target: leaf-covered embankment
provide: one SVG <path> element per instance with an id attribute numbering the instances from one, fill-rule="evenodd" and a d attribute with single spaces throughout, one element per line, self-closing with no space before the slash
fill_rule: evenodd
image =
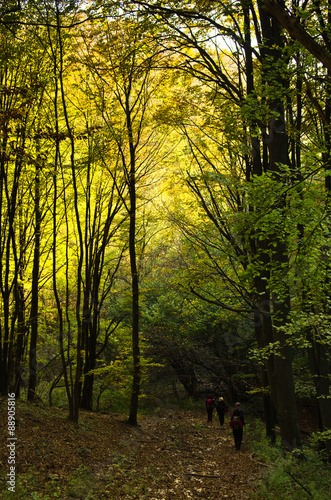
<path id="1" fill-rule="evenodd" d="M 251 458 L 245 437 L 241 451 L 237 453 L 234 448 L 231 431 L 226 424 L 221 429 L 216 419 L 208 428 L 204 411 L 163 410 L 151 416 L 140 416 L 138 427 L 127 426 L 125 415 L 81 413 L 79 426 L 69 423 L 66 417 L 66 411 L 44 408 L 19 402 L 17 406 L 16 487 L 15 494 L 7 492 L 10 498 L 50 498 L 57 497 L 63 499 L 75 498 L 94 499 L 164 499 L 213 498 L 246 499 L 257 487 L 265 468 Z M 1 405 L 2 434 L 0 452 L 2 467 L 2 498 L 7 498 L 4 476 L 7 466 L 6 431 L 6 408 L 4 399 Z"/>

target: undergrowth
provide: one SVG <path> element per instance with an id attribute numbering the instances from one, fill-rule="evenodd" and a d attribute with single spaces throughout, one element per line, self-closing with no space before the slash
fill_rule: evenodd
<path id="1" fill-rule="evenodd" d="M 316 442 L 316 436 L 312 435 L 311 439 L 304 444 L 302 452 L 298 456 L 293 452 L 284 452 L 278 439 L 273 446 L 265 436 L 265 431 L 261 422 L 254 422 L 254 426 L 249 429 L 249 440 L 251 449 L 256 459 L 266 464 L 266 471 L 263 477 L 259 491 L 251 496 L 255 499 L 282 500 L 282 499 L 301 500 L 307 499 L 322 500 L 329 497 L 331 489 L 331 465 L 324 460 L 321 452 L 318 452 L 314 445 Z"/>

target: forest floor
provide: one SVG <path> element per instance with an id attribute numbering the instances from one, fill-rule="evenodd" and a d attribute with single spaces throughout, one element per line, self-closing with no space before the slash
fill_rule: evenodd
<path id="1" fill-rule="evenodd" d="M 0 401 L 0 458 L 1 474 L 0 499 L 50 499 L 128 499 L 177 499 L 248 499 L 253 492 L 257 490 L 267 468 L 251 455 L 245 433 L 241 451 L 236 452 L 231 431 L 226 422 L 221 429 L 217 417 L 211 425 L 206 423 L 206 416 L 204 410 L 162 410 L 152 415 L 139 415 L 138 428 L 127 425 L 125 415 L 81 412 L 79 425 L 71 424 L 67 418 L 67 410 L 38 406 L 22 402 L 16 402 L 15 493 L 7 491 L 8 455 L 7 402 L 3 397 Z"/>

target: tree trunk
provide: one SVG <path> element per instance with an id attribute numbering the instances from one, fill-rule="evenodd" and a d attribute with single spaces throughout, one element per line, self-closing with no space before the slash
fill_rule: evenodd
<path id="1" fill-rule="evenodd" d="M 274 249 L 271 261 L 272 272 L 277 276 L 276 287 L 272 292 L 272 310 L 273 342 L 279 342 L 279 350 L 274 354 L 272 372 L 269 367 L 269 381 L 274 404 L 276 408 L 281 437 L 283 446 L 290 450 L 301 447 L 301 440 L 298 422 L 292 363 L 293 349 L 289 346 L 287 337 L 284 330 L 289 321 L 290 305 L 290 296 L 287 282 L 289 269 L 288 261 L 287 237 L 285 227 L 282 235 L 281 228 L 277 227 L 274 233 L 269 235 L 269 240 Z M 267 143 L 268 149 L 268 163 L 265 167 L 265 171 L 269 171 L 273 176 L 274 181 L 283 182 L 280 172 L 281 165 L 289 165 L 288 148 L 288 141 L 285 124 L 284 106 L 280 97 L 271 98 L 269 106 L 273 114 L 270 123 Z M 283 43 L 279 24 L 267 16 L 260 7 L 260 15 L 262 30 L 262 35 L 265 43 L 263 69 L 265 81 L 277 81 L 278 87 L 282 88 L 284 97 L 287 89 L 287 83 L 284 79 L 281 69 L 277 70 L 277 64 L 280 60 L 284 65 L 284 55 L 282 51 Z M 286 211 L 286 198 L 277 201 L 276 209 L 281 213 Z"/>
<path id="2" fill-rule="evenodd" d="M 132 341 L 133 363 L 133 374 L 131 400 L 130 406 L 129 423 L 132 425 L 137 425 L 138 400 L 140 389 L 141 372 L 140 365 L 140 354 L 139 331 L 139 288 L 138 273 L 136 257 L 136 208 L 135 161 L 131 156 L 130 185 L 130 200 L 131 204 L 130 217 L 129 250 L 130 255 L 131 277 L 132 301 Z"/>
<path id="3" fill-rule="evenodd" d="M 133 371 L 132 388 L 129 417 L 128 421 L 130 425 L 137 425 L 138 399 L 139 399 L 141 375 L 140 358 L 139 325 L 139 285 L 137 261 L 136 250 L 136 215 L 137 211 L 136 204 L 136 162 L 131 117 L 129 97 L 129 91 L 126 96 L 126 110 L 127 128 L 129 137 L 130 155 L 129 188 L 130 204 L 129 248 L 131 277 L 132 303 L 132 342 L 133 364 Z"/>
<path id="4" fill-rule="evenodd" d="M 37 379 L 37 349 L 38 327 L 39 292 L 39 278 L 40 256 L 41 223 L 40 196 L 40 158 L 37 157 L 35 177 L 35 217 L 34 252 L 32 276 L 31 303 L 30 322 L 31 330 L 29 356 L 29 371 L 28 394 L 28 400 L 32 402 L 35 398 L 35 395 Z"/>

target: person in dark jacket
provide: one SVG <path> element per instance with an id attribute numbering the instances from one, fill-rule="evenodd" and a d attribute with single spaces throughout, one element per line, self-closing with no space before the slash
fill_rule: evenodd
<path id="1" fill-rule="evenodd" d="M 218 414 L 221 427 L 224 423 L 224 416 L 228 411 L 228 409 L 226 403 L 223 398 L 224 397 L 220 397 L 216 404 L 216 410 Z"/>
<path id="2" fill-rule="evenodd" d="M 240 419 L 242 422 L 244 426 L 245 424 L 245 418 L 244 411 L 241 407 L 240 403 L 238 401 L 235 405 L 235 407 L 231 414 L 231 420 L 233 417 L 234 412 L 237 408 L 239 410 L 240 414 Z"/>
<path id="3" fill-rule="evenodd" d="M 213 413 L 214 407 L 215 409 L 215 404 L 214 400 L 212 396 L 209 396 L 206 401 L 206 408 L 207 412 L 208 422 L 212 422 Z"/>
<path id="4" fill-rule="evenodd" d="M 233 433 L 235 445 L 236 450 L 239 451 L 240 449 L 243 437 L 243 427 L 245 424 L 245 419 L 243 410 L 240 408 L 240 404 L 236 402 L 236 406 L 231 415 L 231 419 L 229 423 L 233 430 Z"/>

